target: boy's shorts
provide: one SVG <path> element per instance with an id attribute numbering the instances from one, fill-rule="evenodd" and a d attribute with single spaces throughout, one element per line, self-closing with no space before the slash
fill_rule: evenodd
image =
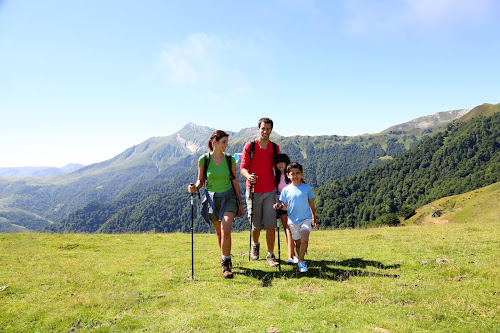
<path id="1" fill-rule="evenodd" d="M 251 216 L 252 210 L 252 203 L 251 194 L 248 190 L 246 193 L 246 198 L 248 217 L 253 223 L 252 230 L 256 231 L 260 231 L 267 228 L 275 229 L 277 225 L 276 212 L 273 207 L 275 200 L 276 191 L 275 190 L 265 193 L 253 193 L 254 197 L 253 204 L 253 217 Z"/>
<path id="2" fill-rule="evenodd" d="M 229 212 L 237 214 L 238 210 L 238 205 L 237 200 L 235 195 L 227 195 L 226 198 L 225 212 Z M 214 214 L 209 214 L 210 219 L 213 223 L 214 222 L 219 220 L 219 214 L 221 206 L 222 198 L 223 197 L 214 197 Z"/>
<path id="3" fill-rule="evenodd" d="M 308 219 L 306 219 L 299 224 L 295 224 L 288 220 L 288 225 L 290 229 L 292 236 L 293 240 L 297 240 L 301 239 L 301 235 L 303 230 L 310 232 L 312 231 L 312 220 Z"/>

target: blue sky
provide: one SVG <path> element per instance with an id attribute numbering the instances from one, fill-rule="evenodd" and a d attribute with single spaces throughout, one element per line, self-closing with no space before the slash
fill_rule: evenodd
<path id="1" fill-rule="evenodd" d="M 25 166 L 62 166 L 68 163 L 91 164 L 111 158 L 126 149 L 151 137 L 171 135 L 189 122 L 232 131 L 254 126 L 260 117 L 267 116 L 274 120 L 276 132 L 282 135 L 354 135 L 379 132 L 392 125 L 437 112 L 474 107 L 483 103 L 500 103 L 500 19 L 500 0 L 445 0 L 225 1 L 22 0 L 0 0 L 0 167 Z"/>

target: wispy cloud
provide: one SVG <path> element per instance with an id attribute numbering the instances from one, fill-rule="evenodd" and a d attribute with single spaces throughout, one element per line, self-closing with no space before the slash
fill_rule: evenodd
<path id="1" fill-rule="evenodd" d="M 352 32 L 361 34 L 385 31 L 394 31 L 392 32 L 413 30 L 418 31 L 434 31 L 432 30 L 451 27 L 457 24 L 476 24 L 491 19 L 495 10 L 498 10 L 498 4 L 493 0 L 396 0 L 344 0 L 345 6 L 348 13 L 348 18 L 346 22 L 348 29 Z"/>
<path id="2" fill-rule="evenodd" d="M 229 91 L 240 94 L 251 88 L 245 75 L 248 67 L 252 62 L 253 48 L 231 40 L 200 33 L 190 35 L 179 43 L 166 45 L 160 55 L 160 64 L 163 74 L 171 84 L 178 86 L 189 86 L 201 89 L 208 95 L 214 96 Z"/>

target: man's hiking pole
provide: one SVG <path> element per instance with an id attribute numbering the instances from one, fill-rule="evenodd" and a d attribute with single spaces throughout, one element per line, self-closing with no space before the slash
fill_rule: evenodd
<path id="1" fill-rule="evenodd" d="M 251 202 L 252 205 L 250 213 L 250 226 L 249 245 L 249 258 L 248 256 L 249 262 L 251 259 L 252 239 L 252 233 L 253 219 L 253 215 L 254 197 L 254 184 L 250 184 L 250 188 Z M 255 175 L 255 172 L 254 174 L 251 175 Z"/>

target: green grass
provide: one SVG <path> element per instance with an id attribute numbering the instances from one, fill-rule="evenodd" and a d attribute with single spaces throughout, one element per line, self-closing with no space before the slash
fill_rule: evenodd
<path id="1" fill-rule="evenodd" d="M 310 270 L 305 274 L 298 273 L 297 267 L 282 265 L 282 275 L 263 260 L 248 262 L 248 232 L 233 234 L 233 261 L 235 277 L 231 280 L 222 280 L 219 252 L 214 234 L 195 235 L 195 281 L 191 280 L 191 236 L 187 234 L 141 234 L 127 235 L 38 234 L 34 233 L 0 234 L 0 332 L 115 332 L 130 331 L 181 332 L 373 332 L 385 330 L 392 332 L 494 332 L 499 330 L 500 290 L 500 235 L 498 207 L 493 215 L 491 210 L 477 210 L 473 219 L 459 223 L 427 224 L 359 230 L 313 231 L 307 258 Z M 284 236 L 281 232 L 282 260 L 285 252 Z M 436 259 L 448 259 L 448 263 L 438 263 Z"/>

